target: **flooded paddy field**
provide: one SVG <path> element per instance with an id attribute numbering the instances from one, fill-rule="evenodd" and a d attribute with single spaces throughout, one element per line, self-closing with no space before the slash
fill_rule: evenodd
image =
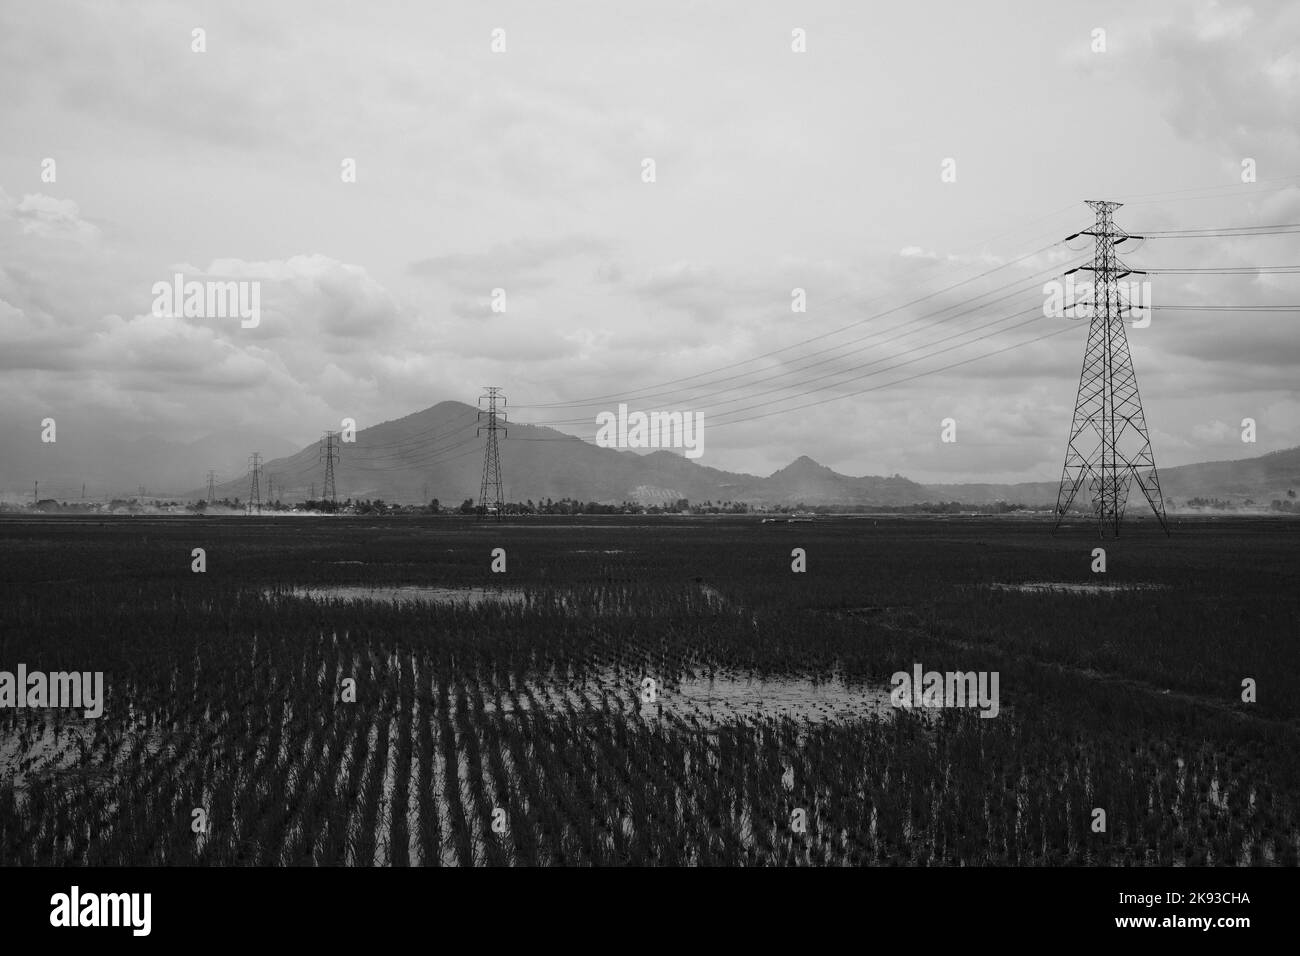
<path id="1" fill-rule="evenodd" d="M 192 519 L 176 518 L 0 520 L 0 671 L 103 671 L 107 693 L 101 718 L 49 707 L 0 709 L 0 864 L 508 865 L 517 864 L 1039 864 L 1296 865 L 1300 830 L 1300 522 L 1188 522 L 1169 539 L 1140 531 L 1119 540 L 1049 532 L 1033 522 L 848 519 L 763 527 L 754 519 L 554 519 L 480 524 L 457 519 Z M 1000 702 L 993 719 L 943 690 L 995 672 Z M 898 675 L 940 679 L 932 706 L 897 706 Z M 1090 571 L 1095 546 L 1106 547 L 1108 572 Z M 207 572 L 190 570 L 194 547 L 206 549 Z M 1107 832 L 1090 829 L 1095 807 L 1107 809 Z M 791 571 L 792 549 L 805 549 L 807 571 Z M 505 571 L 492 571 L 495 549 L 505 549 Z"/>
<path id="2" fill-rule="evenodd" d="M 1162 590 L 1166 585 L 1135 582 L 1116 584 L 1068 582 L 1022 582 L 1020 583 L 993 583 L 988 586 L 994 590 L 1015 591 L 1025 593 L 1109 594 L 1127 591 Z"/>

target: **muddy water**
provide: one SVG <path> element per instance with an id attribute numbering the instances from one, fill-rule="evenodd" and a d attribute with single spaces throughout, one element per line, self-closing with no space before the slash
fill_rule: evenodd
<path id="1" fill-rule="evenodd" d="M 318 586 L 296 586 L 287 592 L 293 596 L 318 601 L 340 600 L 345 602 L 372 601 L 395 603 L 478 605 L 488 603 L 523 605 L 526 596 L 521 588 L 463 588 L 408 586 L 382 587 L 363 585 L 338 585 Z M 275 593 L 268 588 L 267 594 Z"/>
<path id="2" fill-rule="evenodd" d="M 846 722 L 874 716 L 890 716 L 896 711 L 890 702 L 890 687 L 886 684 L 850 686 L 837 676 L 821 680 L 791 676 L 714 675 L 694 677 L 663 688 L 657 700 L 666 712 L 711 725 L 749 719 L 786 717 L 807 722 Z"/>
<path id="3" fill-rule="evenodd" d="M 533 695 L 520 695 L 518 706 L 512 703 L 502 708 L 506 713 L 539 707 L 560 713 L 566 699 L 577 714 L 584 711 L 584 700 L 597 709 L 604 697 L 619 701 L 619 709 L 638 709 L 647 719 L 666 719 L 707 729 L 748 720 L 789 718 L 813 723 L 853 721 L 873 717 L 887 718 L 896 712 L 889 699 L 890 689 L 887 683 L 849 685 L 838 675 L 822 678 L 725 673 L 691 676 L 675 681 L 663 681 L 656 685 L 654 702 L 644 702 L 639 678 L 633 681 L 625 671 L 617 676 L 612 669 L 603 669 L 596 675 L 562 688 L 549 681 L 532 683 Z M 485 702 L 485 710 L 497 710 L 495 702 Z"/>
<path id="4" fill-rule="evenodd" d="M 1052 593 L 1107 594 L 1129 591 L 1165 589 L 1165 585 L 1146 583 L 1129 583 L 1103 584 L 1060 582 L 1026 582 L 1024 583 L 994 583 L 987 586 L 993 590 L 1016 591 L 1024 593 Z"/>
<path id="5" fill-rule="evenodd" d="M 20 804 L 25 803 L 27 789 L 33 785 L 44 785 L 56 780 L 81 780 L 97 786 L 108 786 L 122 769 L 133 742 L 143 736 L 143 750 L 151 759 L 163 750 L 164 736 L 158 728 L 146 729 L 143 717 L 131 721 L 122 735 L 122 744 L 117 751 L 106 756 L 103 748 L 95 749 L 95 720 L 61 714 L 53 718 L 47 709 L 31 709 L 26 715 L 14 719 L 0 734 L 0 786 L 12 785 Z"/>
<path id="6" fill-rule="evenodd" d="M 321 602 L 337 600 L 349 603 L 371 601 L 397 604 L 417 604 L 468 607 L 495 604 L 523 608 L 529 606 L 530 594 L 520 587 L 467 587 L 340 585 L 300 585 L 285 589 L 267 588 L 262 592 L 269 596 L 280 594 Z M 555 592 L 555 599 L 566 613 L 611 615 L 654 614 L 654 609 L 620 601 L 617 596 L 574 594 Z M 721 612 L 730 606 L 725 597 L 710 585 L 695 585 L 705 598 L 708 608 Z M 531 602 L 546 601 L 548 593 L 545 589 L 532 589 Z"/>

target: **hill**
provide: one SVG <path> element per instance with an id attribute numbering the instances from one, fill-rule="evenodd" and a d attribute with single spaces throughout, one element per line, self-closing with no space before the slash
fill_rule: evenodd
<path id="1" fill-rule="evenodd" d="M 1055 503 L 1056 481 L 1013 484 L 970 483 L 921 485 L 902 476 L 847 476 L 804 455 L 765 478 L 706 467 L 668 450 L 646 454 L 602 448 L 544 426 L 510 423 L 500 443 L 507 500 L 577 498 L 585 501 L 662 503 L 684 498 L 697 502 L 742 501 L 757 505 L 890 506 L 954 500 L 974 504 L 1008 501 L 1030 505 Z M 477 434 L 477 409 L 464 403 L 447 401 L 416 413 L 357 431 L 353 442 L 342 443 L 335 472 L 338 496 L 412 503 L 437 498 L 447 506 L 478 496 L 481 483 L 483 438 Z M 1160 471 L 1165 495 L 1180 500 L 1195 496 L 1254 500 L 1263 504 L 1300 485 L 1300 450 L 1296 448 L 1251 459 L 1193 464 Z M 322 491 L 322 466 L 318 447 L 313 445 L 265 463 L 262 493 L 269 478 L 280 500 L 303 500 Z M 218 497 L 248 497 L 248 478 L 244 476 L 217 485 Z M 207 489 L 192 487 L 185 497 L 203 497 Z"/>

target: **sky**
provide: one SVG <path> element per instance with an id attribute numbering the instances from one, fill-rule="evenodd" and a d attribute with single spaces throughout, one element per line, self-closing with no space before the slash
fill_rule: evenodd
<path id="1" fill-rule="evenodd" d="M 40 441 L 44 419 L 56 419 L 61 443 L 89 434 L 188 442 L 214 431 L 249 429 L 305 445 L 349 416 L 362 428 L 451 399 L 474 404 L 485 385 L 501 386 L 514 421 L 548 423 L 591 440 L 598 413 L 619 407 L 703 413 L 707 437 L 700 465 L 766 475 L 805 454 L 845 474 L 902 474 L 921 482 L 1055 480 L 1060 476 L 1088 323 L 1042 315 L 1043 284 L 1092 254 L 1088 237 L 1059 241 L 1093 224 L 1085 199 L 1123 201 L 1114 222 L 1129 233 L 1300 222 L 1300 5 L 1293 3 L 792 2 L 604 3 L 53 2 L 0 5 L 0 457 Z M 1300 274 L 1151 273 L 1151 323 L 1127 331 L 1158 465 L 1241 458 L 1300 445 L 1297 314 L 1219 308 L 1300 303 Z M 1300 264 L 1300 234 L 1133 241 L 1120 251 L 1132 269 L 1216 269 Z M 259 283 L 261 320 L 155 314 L 153 287 L 178 273 Z M 1242 419 L 1255 420 L 1255 442 L 1242 442 Z M 948 417 L 957 441 L 940 441 Z"/>

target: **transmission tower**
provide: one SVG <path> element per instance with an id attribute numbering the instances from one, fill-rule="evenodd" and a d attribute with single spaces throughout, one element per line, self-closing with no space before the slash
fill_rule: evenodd
<path id="1" fill-rule="evenodd" d="M 325 431 L 320 441 L 319 450 L 319 460 L 325 465 L 324 476 L 324 483 L 322 491 L 322 500 L 328 499 L 332 504 L 336 503 L 336 491 L 334 469 L 335 462 L 339 460 L 339 435 L 337 431 Z"/>
<path id="2" fill-rule="evenodd" d="M 247 506 L 247 513 L 251 514 L 255 506 L 259 516 L 261 511 L 260 485 L 259 481 L 262 464 L 260 453 L 255 453 L 249 458 L 250 491 Z"/>
<path id="3" fill-rule="evenodd" d="M 498 410 L 498 399 L 504 407 L 507 399 L 499 394 L 499 387 L 485 387 L 487 394 L 479 397 L 479 420 L 487 414 L 487 426 L 480 425 L 476 431 L 476 436 L 486 427 L 487 437 L 478 512 L 479 520 L 490 514 L 500 521 L 504 505 L 497 431 L 507 432 L 503 424 L 506 419 L 506 412 Z M 488 400 L 488 408 L 483 410 L 482 405 L 484 399 Z"/>
<path id="4" fill-rule="evenodd" d="M 1094 228 L 1069 236 L 1090 235 L 1096 241 L 1093 261 L 1066 273 L 1084 270 L 1094 272 L 1091 320 L 1074 413 L 1058 494 L 1056 531 L 1081 487 L 1085 485 L 1092 499 L 1092 512 L 1103 538 L 1109 523 L 1117 536 L 1132 482 L 1136 482 L 1155 514 L 1163 530 L 1168 534 L 1164 504 L 1125 330 L 1125 320 L 1130 304 L 1121 299 L 1118 280 L 1128 274 L 1146 274 L 1129 268 L 1116 256 L 1115 245 L 1139 237 L 1129 235 L 1113 225 L 1112 213 L 1122 204 L 1104 201 L 1088 201 L 1097 216 Z"/>
<path id="5" fill-rule="evenodd" d="M 215 495 L 215 471 L 209 470 L 207 474 L 208 487 L 207 500 L 209 502 L 213 502 Z"/>

